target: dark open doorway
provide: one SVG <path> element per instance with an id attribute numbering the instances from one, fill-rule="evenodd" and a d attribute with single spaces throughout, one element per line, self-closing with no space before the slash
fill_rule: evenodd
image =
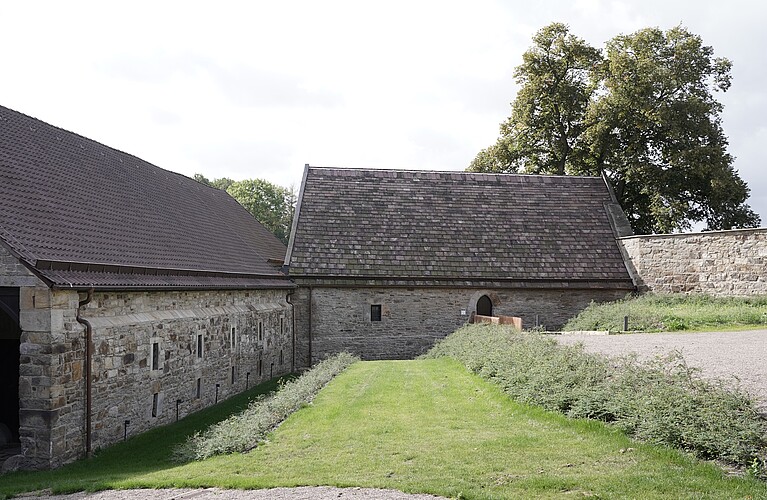
<path id="1" fill-rule="evenodd" d="M 493 307 L 491 299 L 486 295 L 484 295 L 479 298 L 477 302 L 476 313 L 477 315 L 486 316 L 493 316 Z"/>
<path id="2" fill-rule="evenodd" d="M 21 331 L 19 325 L 19 288 L 0 288 L 0 448 L 12 446 L 19 442 L 19 393 L 20 341 Z"/>

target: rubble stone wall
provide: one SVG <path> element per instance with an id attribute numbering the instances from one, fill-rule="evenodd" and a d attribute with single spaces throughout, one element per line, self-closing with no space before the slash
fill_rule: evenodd
<path id="1" fill-rule="evenodd" d="M 628 266 L 640 291 L 651 291 L 661 293 L 702 293 L 717 296 L 744 296 L 767 294 L 767 229 L 738 230 L 683 234 L 638 236 L 622 238 L 618 241 L 623 248 Z"/>

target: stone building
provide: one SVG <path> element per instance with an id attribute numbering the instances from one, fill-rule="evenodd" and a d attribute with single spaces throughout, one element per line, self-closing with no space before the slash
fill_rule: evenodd
<path id="1" fill-rule="evenodd" d="M 0 106 L 0 398 L 0 449 L 15 446 L 18 454 L 5 463 L 26 468 L 55 467 L 134 434 L 177 419 L 264 380 L 291 371 L 294 365 L 293 318 L 290 296 L 295 287 L 279 270 L 286 248 L 225 192 L 210 188 L 119 151 Z"/>
<path id="2" fill-rule="evenodd" d="M 557 328 L 591 302 L 615 300 L 635 290 L 615 238 L 630 234 L 630 226 L 603 178 L 388 170 L 315 168 L 306 166 L 285 264 L 289 275 L 299 287 L 295 295 L 298 364 L 306 365 L 339 350 L 351 350 L 366 359 L 413 357 L 466 322 L 472 314 L 520 316 L 525 327 Z"/>

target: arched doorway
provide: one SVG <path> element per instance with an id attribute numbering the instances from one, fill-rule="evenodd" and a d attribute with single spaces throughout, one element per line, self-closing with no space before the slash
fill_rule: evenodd
<path id="1" fill-rule="evenodd" d="M 19 442 L 19 393 L 20 341 L 21 331 L 19 325 L 19 293 L 18 288 L 0 288 L 0 450 L 14 445 Z"/>
<path id="2" fill-rule="evenodd" d="M 483 316 L 493 316 L 493 305 L 491 299 L 487 295 L 483 295 L 478 299 L 476 309 L 476 314 Z"/>

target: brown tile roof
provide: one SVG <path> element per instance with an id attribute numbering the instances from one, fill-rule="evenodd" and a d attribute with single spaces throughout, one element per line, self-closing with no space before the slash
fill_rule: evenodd
<path id="1" fill-rule="evenodd" d="M 184 176 L 161 169 L 136 157 L 6 108 L 0 106 L 0 240 L 29 267 L 53 286 L 152 287 L 232 287 L 290 286 L 283 276 L 266 259 L 282 259 L 285 246 L 225 192 L 205 186 Z"/>
<path id="2" fill-rule="evenodd" d="M 631 289 L 631 282 L 616 242 L 606 208 L 615 202 L 602 178 L 361 169 L 336 169 L 307 167 L 288 256 L 289 276 L 325 280 L 336 277 L 338 281 L 369 278 L 391 282 L 404 278 L 423 280 L 459 280 L 463 282 L 526 281 L 616 281 Z"/>

